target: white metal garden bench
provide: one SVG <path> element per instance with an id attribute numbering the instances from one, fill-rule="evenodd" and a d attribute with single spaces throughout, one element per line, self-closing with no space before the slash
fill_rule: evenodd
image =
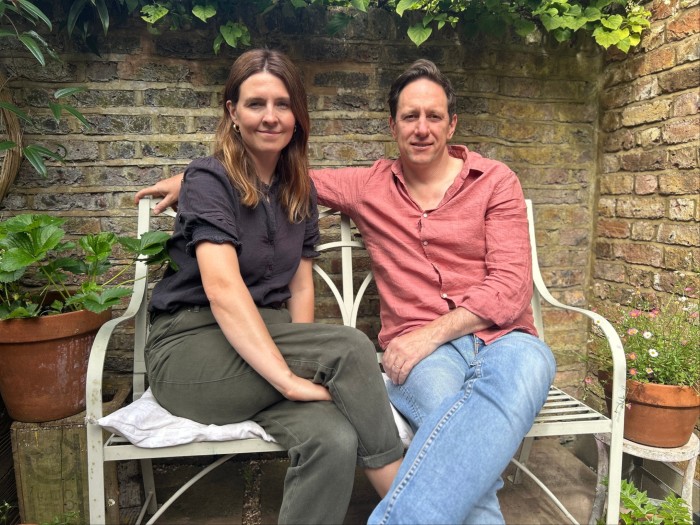
<path id="1" fill-rule="evenodd" d="M 128 307 L 122 316 L 105 324 L 99 332 L 93 346 L 88 367 L 86 424 L 87 429 L 90 524 L 96 525 L 105 523 L 105 503 L 104 462 L 140 460 L 145 496 L 145 502 L 138 519 L 139 524 L 147 513 L 151 515 L 149 523 L 153 523 L 173 501 L 199 479 L 235 455 L 285 450 L 281 446 L 258 438 L 216 442 L 208 441 L 158 448 L 144 448 L 135 446 L 117 434 L 108 435 L 97 422 L 102 416 L 102 391 L 105 357 L 110 338 L 119 324 L 132 319 L 135 323 L 134 346 L 133 401 L 140 399 L 146 389 L 146 370 L 144 360 L 144 349 L 148 332 L 147 265 L 137 262 L 134 292 Z M 621 342 L 612 325 L 598 314 L 584 309 L 563 305 L 552 297 L 544 284 L 537 261 L 532 203 L 528 200 L 527 204 L 533 264 L 534 293 L 532 303 L 538 331 L 544 340 L 541 307 L 541 300 L 555 307 L 580 313 L 598 325 L 610 344 L 614 366 L 613 377 L 612 418 L 606 417 L 556 387 L 551 388 L 547 401 L 523 443 L 519 456 L 512 461 L 518 467 L 512 481 L 518 482 L 522 472 L 533 478 L 572 523 L 578 523 L 558 499 L 526 466 L 534 437 L 609 433 L 610 449 L 608 467 L 609 481 L 606 523 L 618 523 L 621 472 L 624 407 L 625 359 Z M 355 327 L 361 300 L 373 276 L 368 271 L 355 294 L 353 282 L 353 251 L 364 250 L 361 240 L 353 239 L 350 220 L 341 215 L 338 240 L 319 245 L 318 251 L 339 250 L 342 268 L 342 282 L 339 288 L 319 266 L 314 268 L 329 286 L 338 303 L 344 324 Z M 158 506 L 151 459 L 211 455 L 221 456 L 180 488 L 169 501 Z M 139 236 L 150 229 L 152 202 L 144 198 L 139 204 L 138 219 Z"/>

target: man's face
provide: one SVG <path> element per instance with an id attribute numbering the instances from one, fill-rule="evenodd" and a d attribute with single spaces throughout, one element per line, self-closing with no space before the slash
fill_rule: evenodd
<path id="1" fill-rule="evenodd" d="M 455 114 L 450 118 L 448 111 L 447 97 L 442 87 L 431 80 L 421 78 L 405 86 L 399 95 L 396 113 L 396 119 L 390 118 L 389 123 L 393 137 L 397 142 L 402 162 L 409 170 L 413 165 L 417 168 L 428 166 L 441 160 L 446 153 L 447 142 L 452 136 L 455 130 L 457 119 Z"/>

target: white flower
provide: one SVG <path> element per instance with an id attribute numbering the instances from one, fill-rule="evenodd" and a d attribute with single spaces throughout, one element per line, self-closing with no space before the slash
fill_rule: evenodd
<path id="1" fill-rule="evenodd" d="M 650 339 L 654 336 L 653 335 L 651 332 L 647 331 L 644 332 L 643 333 L 643 337 L 646 339 Z"/>
<path id="2" fill-rule="evenodd" d="M 648 351 L 649 355 L 652 357 L 656 357 L 659 355 L 657 350 L 653 348 L 650 348 Z"/>

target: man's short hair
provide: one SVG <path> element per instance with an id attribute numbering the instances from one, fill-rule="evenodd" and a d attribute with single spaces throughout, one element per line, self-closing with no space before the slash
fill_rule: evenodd
<path id="1" fill-rule="evenodd" d="M 447 97 L 448 113 L 451 118 L 456 112 L 456 95 L 453 87 L 450 81 L 438 68 L 432 61 L 425 59 L 420 59 L 415 62 L 400 75 L 395 79 L 391 86 L 388 99 L 391 117 L 395 120 L 399 96 L 401 92 L 408 84 L 422 78 L 425 78 L 434 82 L 442 87 Z"/>

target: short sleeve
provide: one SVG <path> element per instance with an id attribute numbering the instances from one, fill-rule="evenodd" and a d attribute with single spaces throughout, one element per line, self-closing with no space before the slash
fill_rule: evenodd
<path id="1" fill-rule="evenodd" d="M 178 220 L 186 243 L 185 252 L 193 257 L 196 244 L 203 241 L 207 241 L 220 244 L 231 243 L 239 250 L 240 246 L 238 224 L 239 197 L 230 182 L 221 163 L 214 156 L 195 160 L 186 168 L 179 200 Z"/>

